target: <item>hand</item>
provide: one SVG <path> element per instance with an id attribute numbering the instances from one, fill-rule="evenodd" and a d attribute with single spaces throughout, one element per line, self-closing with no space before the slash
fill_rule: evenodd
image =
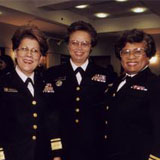
<path id="1" fill-rule="evenodd" d="M 54 157 L 53 160 L 63 160 L 59 157 Z"/>

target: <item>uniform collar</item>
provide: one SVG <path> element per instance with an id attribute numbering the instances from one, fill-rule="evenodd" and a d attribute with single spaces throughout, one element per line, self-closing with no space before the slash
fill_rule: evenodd
<path id="1" fill-rule="evenodd" d="M 22 80 L 24 82 L 25 82 L 27 78 L 31 78 L 31 79 L 34 84 L 34 71 L 29 77 L 27 76 L 16 66 L 15 70 L 16 70 L 17 73 Z"/>
<path id="2" fill-rule="evenodd" d="M 85 63 L 80 66 L 76 66 L 72 60 L 71 58 L 70 61 L 72 67 L 74 71 L 79 67 L 81 67 L 85 72 L 86 70 L 86 69 L 89 63 L 88 58 L 85 62 Z"/>
<path id="3" fill-rule="evenodd" d="M 148 68 L 148 65 L 146 65 L 141 71 L 136 74 L 130 74 L 126 73 L 126 76 L 131 77 L 131 78 L 138 74 L 139 73 L 143 71 L 147 68 Z"/>

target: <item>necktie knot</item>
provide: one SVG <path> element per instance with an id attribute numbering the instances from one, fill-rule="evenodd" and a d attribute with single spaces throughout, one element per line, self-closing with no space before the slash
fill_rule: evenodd
<path id="1" fill-rule="evenodd" d="M 84 72 L 84 70 L 80 67 L 79 67 L 75 70 L 75 74 L 77 74 L 79 72 L 83 78 Z"/>
<path id="2" fill-rule="evenodd" d="M 126 75 L 124 79 L 127 81 L 125 82 L 128 82 L 133 78 L 130 76 Z"/>
<path id="3" fill-rule="evenodd" d="M 25 84 L 27 87 L 29 83 L 31 83 L 33 87 L 33 83 L 31 79 L 32 78 L 27 78 L 25 82 Z"/>

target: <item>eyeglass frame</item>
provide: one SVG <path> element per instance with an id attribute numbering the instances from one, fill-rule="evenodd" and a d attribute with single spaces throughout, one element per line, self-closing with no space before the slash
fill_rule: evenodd
<path id="1" fill-rule="evenodd" d="M 33 57 L 39 57 L 37 56 L 41 55 L 41 53 L 39 49 L 34 48 L 30 49 L 27 47 L 20 47 L 22 48 L 17 48 L 17 51 L 19 51 L 24 55 L 28 53 L 29 51 Z"/>
<path id="2" fill-rule="evenodd" d="M 144 55 L 145 52 L 146 54 L 146 48 L 142 48 L 138 47 L 140 48 L 136 48 L 132 50 L 128 49 L 124 50 L 129 52 L 127 53 L 121 53 L 123 52 L 123 48 L 120 52 L 120 57 L 124 56 L 122 57 L 128 57 L 132 52 L 133 54 L 136 58 L 140 57 Z M 135 53 L 137 49 L 138 52 L 139 50 L 139 54 L 137 54 Z"/>
<path id="3" fill-rule="evenodd" d="M 70 44 L 75 48 L 78 48 L 80 46 L 85 49 L 89 48 L 91 46 L 91 42 L 85 41 L 81 41 L 81 42 L 77 40 L 70 40 L 69 43 Z"/>

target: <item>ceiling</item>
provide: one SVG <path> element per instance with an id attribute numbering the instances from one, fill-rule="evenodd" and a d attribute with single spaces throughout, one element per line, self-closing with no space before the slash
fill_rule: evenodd
<path id="1" fill-rule="evenodd" d="M 156 0 L 157 1 L 145 0 L 130 0 L 126 2 L 117 2 L 113 0 L 84 0 L 79 0 L 77 1 L 69 1 L 55 4 L 51 4 L 43 6 L 40 8 L 52 11 L 55 10 L 66 10 L 74 13 L 79 15 L 87 17 L 89 19 L 90 19 L 94 20 L 99 19 L 94 16 L 94 13 L 101 12 L 106 12 L 110 14 L 111 15 L 107 18 L 117 18 L 130 16 L 134 16 L 136 14 L 132 12 L 131 13 L 130 9 L 136 7 L 146 7 L 149 9 L 145 12 L 141 14 L 149 14 L 154 13 L 158 15 L 160 15 L 160 11 L 159 7 L 160 5 L 160 1 Z M 78 9 L 74 7 L 78 5 L 82 5 L 84 4 L 89 4 L 89 6 L 87 8 L 83 9 Z"/>
<path id="2" fill-rule="evenodd" d="M 10 24 L 11 25 L 18 26 L 30 23 L 35 24 L 44 31 L 60 39 L 65 34 L 67 26 L 73 22 L 79 20 L 83 20 L 88 22 L 94 25 L 99 34 L 112 33 L 116 33 L 128 29 L 134 28 L 138 28 L 143 29 L 151 33 L 155 34 L 160 33 L 160 0 L 130 0 L 127 2 L 116 2 L 113 0 L 15 0 L 17 1 L 11 0 L 0 0 L 0 10 L 2 13 L 0 16 L 0 23 Z M 141 6 L 148 8 L 147 12 L 136 14 L 131 12 L 130 9 L 134 7 L 138 7 Z M 106 18 L 100 19 L 96 18 L 93 14 L 97 12 L 106 12 L 110 14 L 110 16 Z M 89 7 L 84 9 L 76 9 L 75 6 L 81 4 L 89 4 Z"/>

